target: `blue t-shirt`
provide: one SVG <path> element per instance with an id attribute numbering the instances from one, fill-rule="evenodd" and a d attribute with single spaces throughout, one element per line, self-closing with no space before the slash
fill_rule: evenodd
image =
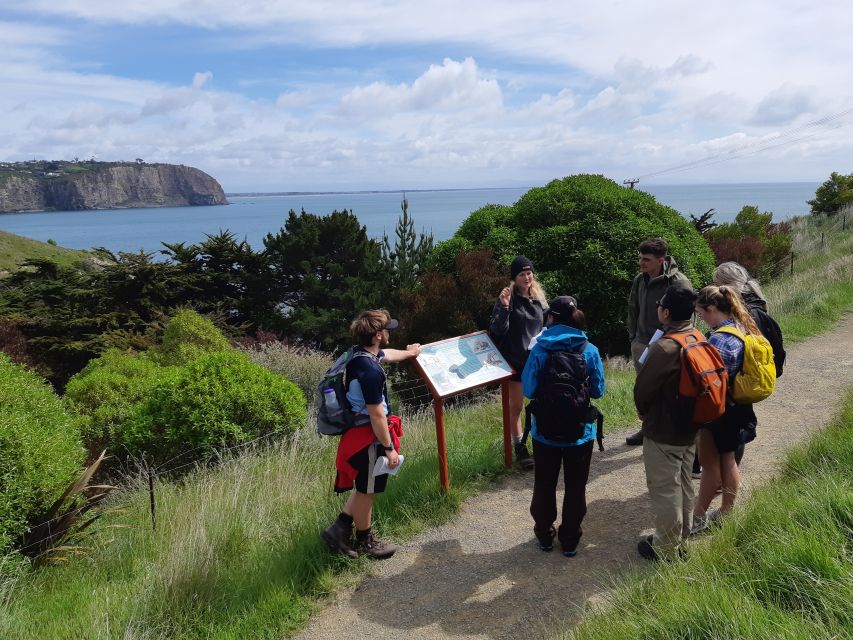
<path id="1" fill-rule="evenodd" d="M 380 350 L 376 357 L 361 347 L 355 347 L 354 352 L 367 353 L 367 357 L 354 357 L 346 367 L 347 398 L 357 418 L 356 423 L 361 424 L 369 423 L 369 414 L 366 405 L 382 404 L 385 416 L 389 415 L 389 406 L 385 373 L 380 363 L 384 356 L 384 352 Z"/>

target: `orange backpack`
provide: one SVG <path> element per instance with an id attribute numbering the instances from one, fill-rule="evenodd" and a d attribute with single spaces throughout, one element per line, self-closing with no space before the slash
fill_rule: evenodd
<path id="1" fill-rule="evenodd" d="M 694 328 L 690 332 L 666 334 L 662 337 L 672 339 L 681 346 L 681 368 L 677 398 L 678 405 L 674 416 L 680 425 L 705 425 L 719 418 L 725 413 L 728 376 L 727 371 L 720 355 L 716 348 L 708 342 L 700 332 Z"/>

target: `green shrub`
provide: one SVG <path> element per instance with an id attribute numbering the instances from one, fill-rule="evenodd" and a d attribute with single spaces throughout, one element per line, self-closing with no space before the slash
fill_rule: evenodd
<path id="1" fill-rule="evenodd" d="M 146 452 L 150 459 L 163 461 L 188 450 L 198 449 L 199 456 L 218 447 L 237 444 L 274 431 L 292 431 L 306 419 L 305 398 L 296 385 L 252 362 L 244 353 L 232 350 L 202 355 L 162 379 L 130 418 L 122 432 L 122 444 L 131 453 Z"/>
<path id="2" fill-rule="evenodd" d="M 115 349 L 110 349 L 87 365 L 82 371 L 71 378 L 65 390 L 65 399 L 71 410 L 83 417 L 81 428 L 84 444 L 92 455 L 106 449 L 113 454 L 120 454 L 114 445 L 122 440 L 121 431 L 125 422 L 159 382 L 173 373 L 173 368 L 159 366 L 149 358 L 143 355 L 125 353 Z"/>
<path id="3" fill-rule="evenodd" d="M 60 495 L 82 466 L 84 459 L 77 423 L 65 410 L 61 401 L 44 381 L 22 366 L 13 364 L 5 354 L 0 354 L 0 481 L 0 552 L 8 548 L 12 542 L 26 531 L 29 523 L 43 513 Z"/>
<path id="4" fill-rule="evenodd" d="M 208 319 L 191 310 L 182 310 L 170 318 L 164 330 L 161 346 L 154 350 L 154 356 L 162 365 L 180 365 L 185 364 L 203 354 L 228 350 L 230 346 L 227 340 L 219 329 Z"/>
<path id="5" fill-rule="evenodd" d="M 431 265 L 447 274 L 453 269 L 452 257 L 467 247 L 492 248 L 498 261 L 507 266 L 519 252 L 530 258 L 536 266 L 538 276 L 549 295 L 576 294 L 588 316 L 593 337 L 606 352 L 627 344 L 624 321 L 630 284 L 637 271 L 637 245 L 647 237 L 662 236 L 669 242 L 670 251 L 683 271 L 697 288 L 710 281 L 715 263 L 707 243 L 689 222 L 675 210 L 657 203 L 653 197 L 639 190 L 626 189 L 600 175 L 577 175 L 553 181 L 544 187 L 531 189 L 511 207 L 487 206 L 470 214 L 452 239 L 436 246 Z"/>

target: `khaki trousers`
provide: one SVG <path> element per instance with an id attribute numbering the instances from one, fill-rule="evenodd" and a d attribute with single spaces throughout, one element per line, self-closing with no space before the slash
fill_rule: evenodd
<path id="1" fill-rule="evenodd" d="M 643 458 L 649 494 L 651 499 L 655 526 L 654 543 L 659 545 L 673 547 L 689 536 L 692 524 L 692 516 L 695 493 L 691 476 L 692 466 L 696 448 L 694 444 L 686 446 L 667 445 L 653 440 L 646 436 L 643 441 Z"/>
<path id="2" fill-rule="evenodd" d="M 639 372 L 641 366 L 639 362 L 639 359 L 645 349 L 648 345 L 645 343 L 634 341 L 632 341 L 631 346 L 631 355 L 633 364 L 636 372 Z"/>

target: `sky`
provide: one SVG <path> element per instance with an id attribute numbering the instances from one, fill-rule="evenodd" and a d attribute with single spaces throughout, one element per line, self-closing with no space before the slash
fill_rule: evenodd
<path id="1" fill-rule="evenodd" d="M 853 14 L 844 0 L 816 3 L 787 0 L 701 3 L 668 0 L 575 2 L 499 0 L 351 0 L 347 2 L 256 0 L 4 0 L 0 6 L 0 160 L 61 159 L 135 160 L 188 164 L 212 174 L 227 191 L 325 191 L 534 186 L 575 173 L 600 173 L 618 181 L 639 176 L 641 185 L 744 182 L 823 181 L 832 171 L 853 172 Z"/>

